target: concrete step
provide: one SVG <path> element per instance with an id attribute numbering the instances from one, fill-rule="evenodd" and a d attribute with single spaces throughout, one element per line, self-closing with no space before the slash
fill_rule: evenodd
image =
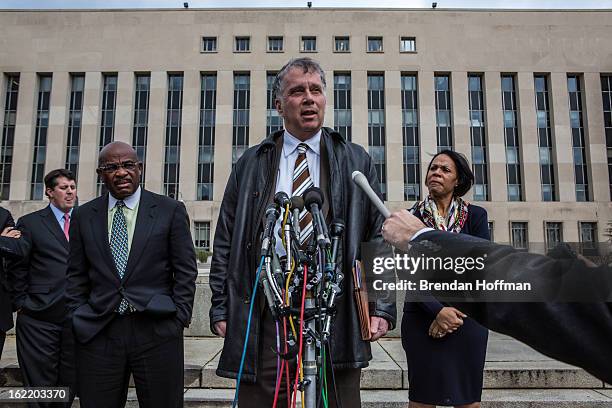
<path id="1" fill-rule="evenodd" d="M 492 333 L 487 354 L 484 377 L 484 389 L 605 389 L 604 384 L 581 369 L 547 358 L 524 345 L 509 338 Z M 369 367 L 362 371 L 361 388 L 365 390 L 400 390 L 409 388 L 406 357 L 399 340 L 385 340 L 372 344 L 373 357 Z M 230 389 L 236 385 L 234 380 L 218 377 L 215 373 L 223 343 L 221 338 L 185 338 L 185 387 L 192 388 Z M 15 338 L 11 337 L 7 341 L 4 353 L 0 362 L 0 386 L 21 386 L 21 374 L 17 363 L 14 345 Z"/>

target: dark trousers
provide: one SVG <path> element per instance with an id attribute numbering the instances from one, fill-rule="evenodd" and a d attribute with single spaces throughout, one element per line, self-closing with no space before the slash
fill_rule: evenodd
<path id="1" fill-rule="evenodd" d="M 74 354 L 74 340 L 70 323 L 54 323 L 36 319 L 23 313 L 19 313 L 16 322 L 16 341 L 17 355 L 23 378 L 24 386 L 36 387 L 45 386 L 64 386 L 70 388 L 70 403 L 29 403 L 28 407 L 69 407 L 74 399 L 76 390 L 76 376 Z"/>
<path id="2" fill-rule="evenodd" d="M 272 407 L 273 405 L 277 376 L 276 333 L 276 327 L 274 321 L 269 312 L 265 312 L 262 317 L 259 347 L 259 364 L 257 368 L 257 383 L 240 382 L 239 401 L 240 408 L 251 408 Z M 334 372 L 340 404 L 336 404 L 336 396 L 333 389 L 331 368 L 328 360 L 327 372 L 328 406 L 332 408 L 340 407 L 345 408 L 357 408 L 361 406 L 360 393 L 360 379 L 361 369 L 336 369 Z M 288 408 L 288 403 L 286 389 L 285 374 L 283 373 L 277 405 L 278 408 Z M 296 358 L 290 364 L 290 390 L 292 390 L 296 372 Z M 300 401 L 299 391 L 295 401 Z"/>
<path id="3" fill-rule="evenodd" d="M 125 316 L 116 316 L 103 331 L 86 344 L 77 343 L 77 370 L 79 381 L 79 390 L 80 406 L 84 408 L 117 408 L 124 407 L 126 403 L 130 373 L 133 377 L 139 404 L 143 408 L 170 408 L 183 406 L 184 365 L 183 326 L 173 318 L 157 320 L 139 313 Z"/>

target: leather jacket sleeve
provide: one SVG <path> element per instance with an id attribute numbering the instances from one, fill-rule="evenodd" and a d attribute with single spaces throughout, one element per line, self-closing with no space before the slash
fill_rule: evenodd
<path id="1" fill-rule="evenodd" d="M 237 177 L 234 169 L 231 174 L 225 191 L 220 210 L 215 233 L 213 248 L 214 248 L 209 278 L 209 284 L 212 292 L 210 314 L 210 321 L 211 331 L 215 334 L 214 325 L 217 322 L 227 320 L 228 306 L 228 297 L 226 281 L 227 280 L 232 236 L 236 210 L 238 190 L 237 185 Z"/>

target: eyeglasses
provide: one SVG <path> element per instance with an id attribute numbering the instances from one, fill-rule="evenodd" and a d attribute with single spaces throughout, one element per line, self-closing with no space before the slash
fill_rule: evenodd
<path id="1" fill-rule="evenodd" d="M 102 172 L 107 173 L 113 173 L 117 171 L 121 168 L 125 169 L 127 171 L 134 171 L 138 166 L 141 162 L 128 161 L 120 163 L 108 163 L 97 168 Z"/>

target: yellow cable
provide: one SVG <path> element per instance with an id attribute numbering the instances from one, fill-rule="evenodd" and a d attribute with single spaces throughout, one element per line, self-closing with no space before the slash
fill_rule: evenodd
<path id="1" fill-rule="evenodd" d="M 286 246 L 284 232 L 285 226 L 287 222 L 289 213 L 290 212 L 289 208 L 289 204 L 287 204 L 285 210 L 284 218 L 282 223 L 281 230 L 281 237 L 283 245 L 284 248 Z"/>

